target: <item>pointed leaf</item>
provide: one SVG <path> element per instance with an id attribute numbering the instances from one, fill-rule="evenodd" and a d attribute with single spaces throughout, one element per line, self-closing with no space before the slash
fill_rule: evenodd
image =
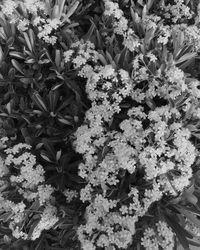
<path id="1" fill-rule="evenodd" d="M 48 110 L 46 105 L 43 99 L 39 94 L 40 93 L 34 92 L 31 97 L 32 97 L 32 98 L 35 103 L 42 111 L 47 112 Z"/>
<path id="2" fill-rule="evenodd" d="M 28 34 L 25 32 L 23 32 L 24 37 L 27 45 L 30 51 L 32 52 L 32 46 L 30 41 L 29 38 Z"/>
<path id="3" fill-rule="evenodd" d="M 17 70 L 18 71 L 24 75 L 24 73 L 21 65 L 14 59 L 12 59 L 11 62 L 12 64 Z"/>

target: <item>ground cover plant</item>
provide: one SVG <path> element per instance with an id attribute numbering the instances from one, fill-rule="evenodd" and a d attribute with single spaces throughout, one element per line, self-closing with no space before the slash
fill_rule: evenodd
<path id="1" fill-rule="evenodd" d="M 200 247 L 200 73 L 200 4 L 198 0 L 66 0 L 2 0 L 0 4 L 0 249 L 35 250 L 96 250 L 175 250 L 180 246 L 184 249 L 190 249 L 194 246 Z"/>

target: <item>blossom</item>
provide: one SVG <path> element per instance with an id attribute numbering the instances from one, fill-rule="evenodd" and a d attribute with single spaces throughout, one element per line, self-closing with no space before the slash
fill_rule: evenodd
<path id="1" fill-rule="evenodd" d="M 119 7 L 118 3 L 115 3 L 109 0 L 104 0 L 105 8 L 104 15 L 107 16 L 113 16 L 115 20 L 114 20 L 113 24 L 114 28 L 114 32 L 117 34 L 122 35 L 127 31 L 128 27 L 128 20 L 124 17 L 123 12 Z"/>
<path id="2" fill-rule="evenodd" d="M 140 46 L 140 42 L 137 36 L 135 35 L 133 30 L 132 29 L 128 29 L 128 30 L 125 37 L 123 42 L 124 46 L 128 48 L 129 50 L 133 52 L 134 51 Z"/>
<path id="3" fill-rule="evenodd" d="M 191 19 L 192 18 L 192 14 L 190 8 L 186 5 L 184 4 L 184 0 L 174 0 L 175 4 L 171 5 L 172 4 L 165 5 L 164 3 L 162 7 L 164 9 L 165 13 L 165 17 L 172 20 L 173 23 L 177 23 L 177 21 L 183 18 Z"/>
<path id="4" fill-rule="evenodd" d="M 0 5 L 2 12 L 7 16 L 11 16 L 17 7 L 17 2 L 12 0 L 5 0 L 3 3 L 3 5 Z"/>
<path id="5" fill-rule="evenodd" d="M 19 22 L 17 26 L 18 30 L 23 32 L 27 30 L 29 25 L 29 20 L 25 19 L 21 20 L 19 20 Z"/>
<path id="6" fill-rule="evenodd" d="M 159 35 L 157 39 L 157 42 L 162 44 L 164 45 L 168 43 L 169 39 L 169 38 L 171 35 L 170 27 L 166 25 L 164 26 L 165 25 L 161 25 L 159 31 Z"/>
<path id="7" fill-rule="evenodd" d="M 37 22 L 34 23 L 37 24 L 39 30 L 38 36 L 39 38 L 44 40 L 47 43 L 49 43 L 53 45 L 56 43 L 57 39 L 57 37 L 51 34 L 53 31 L 57 30 L 60 25 L 61 25 L 61 22 L 58 18 L 50 19 L 49 18 L 44 21 L 46 22 L 41 24 Z"/>
<path id="8" fill-rule="evenodd" d="M 43 167 L 37 163 L 36 156 L 30 152 L 31 146 L 24 143 L 18 143 L 12 147 L 8 147 L 5 145 L 4 153 L 7 154 L 4 161 L 1 157 L 0 177 L 4 177 L 0 181 L 2 195 L 0 195 L 0 208 L 2 213 L 10 213 L 10 217 L 8 219 L 8 223 L 9 227 L 12 231 L 12 235 L 16 238 L 27 239 L 31 236 L 33 240 L 39 237 L 41 233 L 44 229 L 49 230 L 58 220 L 56 207 L 53 205 L 54 201 L 53 193 L 55 189 L 50 185 L 45 185 L 44 171 Z M 25 227 L 27 227 L 29 211 L 31 211 L 33 206 L 38 203 L 38 208 L 42 213 L 41 221 L 39 220 L 34 232 L 34 235 L 29 235 L 23 231 Z M 16 203 L 8 199 L 10 190 L 11 190 L 12 194 L 22 198 L 23 201 Z M 48 214 L 52 222 L 46 222 Z M 2 141 L 6 142 L 7 138 L 2 139 Z M 31 213 L 35 213 L 34 209 Z M 52 209 L 48 210 L 48 207 Z M 15 171 L 11 170 L 15 169 Z"/>
<path id="9" fill-rule="evenodd" d="M 70 50 L 65 51 L 63 55 L 64 55 L 64 59 L 65 63 L 69 62 L 71 58 L 73 53 L 74 53 L 74 51 L 70 49 Z"/>
<path id="10" fill-rule="evenodd" d="M 63 193 L 66 198 L 66 200 L 69 204 L 74 198 L 78 197 L 78 192 L 75 190 L 65 189 L 63 192 Z"/>
<path id="11" fill-rule="evenodd" d="M 0 178 L 8 174 L 9 173 L 9 169 L 8 168 L 5 164 L 5 162 L 3 158 L 1 156 L 0 158 Z"/>
<path id="12" fill-rule="evenodd" d="M 54 192 L 54 188 L 50 185 L 46 185 L 48 184 L 44 185 L 39 185 L 38 188 L 38 193 L 40 206 L 41 206 L 48 202 L 48 201 L 52 199 L 52 193 Z"/>
<path id="13" fill-rule="evenodd" d="M 158 221 L 160 222 L 156 223 L 156 229 L 150 228 L 146 228 L 144 232 L 144 235 L 142 239 L 141 238 L 142 242 L 141 244 L 146 248 L 144 249 L 148 250 L 160 249 L 161 246 L 163 248 L 161 249 L 172 250 L 174 249 L 174 234 L 171 229 L 164 221 Z"/>
<path id="14" fill-rule="evenodd" d="M 39 222 L 34 229 L 32 234 L 31 236 L 31 240 L 35 240 L 35 239 L 39 238 L 40 235 L 43 230 L 48 230 L 54 226 L 59 219 L 56 215 L 57 211 L 57 209 L 53 206 L 49 204 L 47 204 L 47 205 L 44 209 L 44 210 L 41 215 L 41 218 Z"/>
<path id="15" fill-rule="evenodd" d="M 39 0 L 24 0 L 24 2 L 23 3 L 28 12 L 29 12 L 36 15 L 38 10 L 45 10 L 45 5 L 43 1 Z"/>

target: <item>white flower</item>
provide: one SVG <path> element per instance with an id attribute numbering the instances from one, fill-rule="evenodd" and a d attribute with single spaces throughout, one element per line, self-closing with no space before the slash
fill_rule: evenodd
<path id="1" fill-rule="evenodd" d="M 29 20 L 25 19 L 21 20 L 19 20 L 19 22 L 17 26 L 18 30 L 23 32 L 27 30 L 28 30 L 29 22 Z"/>
<path id="2" fill-rule="evenodd" d="M 16 1 L 10 0 L 5 0 L 3 3 L 3 5 L 0 5 L 1 9 L 4 15 L 5 14 L 7 16 L 11 16 L 17 7 L 17 5 Z"/>
<path id="3" fill-rule="evenodd" d="M 78 197 L 78 192 L 75 190 L 65 189 L 63 192 L 63 193 L 66 198 L 67 203 L 70 203 L 73 199 Z"/>
<path id="4" fill-rule="evenodd" d="M 38 187 L 38 191 L 40 206 L 44 205 L 47 201 L 51 200 L 52 196 L 53 191 L 54 193 L 54 188 L 52 186 L 45 184 L 47 185 L 39 185 Z"/>
<path id="5" fill-rule="evenodd" d="M 36 15 L 38 10 L 45 10 L 45 6 L 44 1 L 38 0 L 24 0 L 24 5 L 28 12 L 29 12 Z"/>
<path id="6" fill-rule="evenodd" d="M 57 221 L 58 223 L 59 218 L 56 216 L 57 210 L 55 207 L 49 204 L 44 208 L 43 214 L 42 212 L 41 217 L 41 218 L 39 222 L 36 227 L 35 227 L 31 236 L 31 240 L 35 240 L 40 237 L 42 231 L 44 230 L 48 230 L 54 226 Z"/>
<path id="7" fill-rule="evenodd" d="M 53 35 L 51 35 L 52 32 L 57 30 L 60 25 L 61 25 L 61 21 L 58 19 L 57 18 L 51 19 L 47 18 L 49 19 L 44 20 L 47 21 L 43 24 L 38 24 L 41 26 L 38 26 L 39 31 L 38 36 L 39 38 L 44 40 L 47 43 L 49 43 L 53 45 L 56 43 L 57 39 L 57 37 Z"/>
<path id="8" fill-rule="evenodd" d="M 31 146 L 27 144 L 23 143 L 19 143 L 14 146 L 14 147 L 6 149 L 5 152 L 8 154 L 13 154 L 14 155 L 20 152 L 20 150 L 25 149 L 31 149 Z"/>
<path id="9" fill-rule="evenodd" d="M 9 173 L 9 169 L 8 168 L 5 164 L 5 162 L 1 156 L 0 159 L 0 178 L 8 174 Z"/>
<path id="10" fill-rule="evenodd" d="M 133 52 L 141 45 L 138 38 L 132 29 L 129 28 L 127 32 L 123 42 L 124 46 L 128 48 L 129 50 Z"/>
<path id="11" fill-rule="evenodd" d="M 142 242 L 141 244 L 145 247 L 146 250 L 159 250 L 161 246 L 161 248 L 167 250 L 173 250 L 174 248 L 174 235 L 171 229 L 167 225 L 164 221 L 158 221 L 160 222 L 156 223 L 156 230 L 155 230 L 152 228 L 146 228 L 142 240 L 141 238 Z"/>
<path id="12" fill-rule="evenodd" d="M 70 49 L 71 50 L 68 50 L 63 53 L 64 57 L 64 59 L 65 63 L 69 62 L 71 58 L 73 53 L 74 53 L 74 51 Z"/>

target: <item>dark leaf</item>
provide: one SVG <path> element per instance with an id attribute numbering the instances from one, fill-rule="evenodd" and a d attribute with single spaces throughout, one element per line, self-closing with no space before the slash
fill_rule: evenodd
<path id="1" fill-rule="evenodd" d="M 188 236 L 188 238 L 192 238 L 194 237 L 190 234 L 182 227 L 177 223 L 178 219 L 176 216 L 173 216 L 165 215 L 166 220 L 170 227 L 172 228 L 176 235 L 180 243 L 183 247 L 186 250 L 190 250 L 189 245 L 187 238 Z"/>

